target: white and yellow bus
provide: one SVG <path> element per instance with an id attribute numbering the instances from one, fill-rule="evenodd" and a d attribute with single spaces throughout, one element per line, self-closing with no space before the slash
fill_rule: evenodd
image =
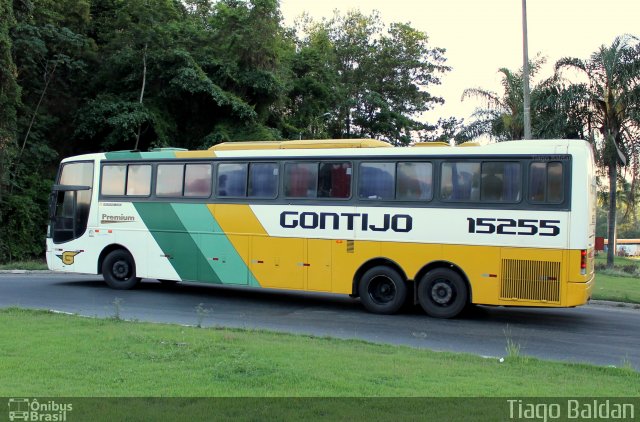
<path id="1" fill-rule="evenodd" d="M 395 314 L 407 300 L 414 300 L 432 317 L 456 317 L 467 304 L 546 307 L 571 307 L 587 303 L 593 290 L 596 180 L 592 149 L 587 142 L 574 140 L 513 141 L 481 146 L 450 147 L 444 144 L 422 144 L 398 149 L 376 140 L 346 140 L 237 143 L 221 144 L 201 152 L 167 148 L 147 152 L 125 151 L 84 155 L 63 159 L 52 193 L 47 243 L 47 263 L 53 271 L 101 274 L 112 289 L 131 289 L 144 277 L 169 283 L 183 281 L 346 294 L 358 297 L 370 312 Z"/>

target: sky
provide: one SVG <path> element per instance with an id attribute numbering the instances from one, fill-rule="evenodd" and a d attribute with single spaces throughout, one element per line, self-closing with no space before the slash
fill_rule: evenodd
<path id="1" fill-rule="evenodd" d="M 469 122 L 470 115 L 476 107 L 484 105 L 480 100 L 472 99 L 460 100 L 465 88 L 479 87 L 500 93 L 500 76 L 497 71 L 503 66 L 515 71 L 523 66 L 522 0 L 280 0 L 282 14 L 288 26 L 305 11 L 316 20 L 332 16 L 334 10 L 344 13 L 355 8 L 366 14 L 378 10 L 384 22 L 408 22 L 415 28 L 427 33 L 432 47 L 446 48 L 447 64 L 454 69 L 442 76 L 442 85 L 429 88 L 430 93 L 445 98 L 445 104 L 425 114 L 425 120 L 434 123 L 441 117 L 455 116 Z M 540 79 L 551 76 L 553 63 L 562 57 L 576 57 L 586 59 L 603 44 L 610 45 L 615 37 L 627 33 L 640 37 L 640 0 L 527 0 L 528 45 L 530 59 L 539 53 L 547 57 L 547 64 L 540 72 Z"/>

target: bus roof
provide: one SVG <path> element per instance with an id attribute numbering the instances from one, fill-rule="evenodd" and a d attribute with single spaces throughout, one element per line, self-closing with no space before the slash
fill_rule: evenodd
<path id="1" fill-rule="evenodd" d="M 550 140 L 527 140 L 509 141 L 480 145 L 472 142 L 452 147 L 445 143 L 420 143 L 415 146 L 403 147 L 394 147 L 388 143 L 373 139 L 346 139 L 344 140 L 308 140 L 249 142 L 229 142 L 216 145 L 206 150 L 183 150 L 168 148 L 148 152 L 132 151 L 119 151 L 85 155 L 65 158 L 63 162 L 84 159 L 96 159 L 121 160 L 213 158 L 218 157 L 231 158 L 272 157 L 276 158 L 293 157 L 343 157 L 347 156 L 364 157 L 406 156 L 408 157 L 498 155 L 573 154 L 581 150 L 592 148 L 588 142 L 581 140 L 554 139 Z"/>
<path id="2" fill-rule="evenodd" d="M 214 151 L 247 150 L 280 149 L 323 149 L 346 148 L 370 148 L 393 147 L 388 143 L 383 141 L 372 139 L 327 139 L 325 140 L 300 140 L 278 141 L 266 141 L 226 142 L 210 147 L 209 150 Z"/>

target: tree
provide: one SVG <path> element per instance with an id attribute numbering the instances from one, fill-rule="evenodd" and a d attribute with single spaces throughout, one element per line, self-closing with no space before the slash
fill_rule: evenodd
<path id="1" fill-rule="evenodd" d="M 469 88 L 464 90 L 462 99 L 475 98 L 485 101 L 486 107 L 476 109 L 473 114 L 474 121 L 464 127 L 457 138 L 467 140 L 483 135 L 487 135 L 498 141 L 523 139 L 524 135 L 523 108 L 523 74 L 521 69 L 515 72 L 507 68 L 501 68 L 497 71 L 502 74 L 502 82 L 503 91 L 502 95 L 482 88 Z M 534 77 L 546 60 L 541 57 L 535 57 L 529 65 L 530 76 Z M 531 120 L 534 127 L 536 123 L 535 100 L 537 87 L 535 85 L 532 89 L 532 107 Z"/>
<path id="2" fill-rule="evenodd" d="M 589 124 L 594 126 L 598 131 L 601 139 L 596 145 L 601 164 L 608 169 L 609 193 L 609 207 L 608 238 L 611 246 L 608 250 L 607 267 L 613 267 L 616 233 L 616 212 L 618 168 L 628 165 L 633 168 L 631 194 L 635 193 L 635 185 L 638 179 L 638 155 L 640 147 L 640 43 L 636 37 L 626 35 L 615 38 L 610 46 L 603 45 L 586 60 L 575 58 L 563 58 L 556 63 L 556 70 L 569 68 L 576 69 L 586 75 L 588 81 L 585 86 L 588 97 L 589 112 Z"/>
<path id="3" fill-rule="evenodd" d="M 16 24 L 14 16 L 12 0 L 0 0 L 0 15 L 4 17 L 0 22 L 0 221 L 2 221 L 2 210 L 3 194 L 8 184 L 8 166 L 12 156 L 17 149 L 17 111 L 20 106 L 21 89 L 17 82 L 17 69 L 12 56 L 12 47 L 13 43 L 10 37 L 10 28 Z"/>
<path id="4" fill-rule="evenodd" d="M 307 19 L 300 31 L 307 35 L 300 40 L 294 68 L 301 84 L 294 83 L 289 112 L 293 117 L 291 125 L 300 128 L 315 128 L 310 132 L 325 133 L 334 138 L 365 137 L 379 138 L 395 144 L 408 144 L 412 139 L 425 136 L 424 132 L 435 129 L 416 119 L 420 114 L 443 102 L 443 98 L 432 96 L 428 91 L 429 86 L 440 83 L 439 75 L 451 69 L 445 65 L 444 49 L 429 46 L 427 34 L 412 28 L 409 24 L 395 23 L 385 27 L 377 13 L 368 16 L 356 11 L 352 11 L 343 16 L 337 14 L 331 19 L 317 22 Z M 304 102 L 314 101 L 314 105 L 304 104 L 304 119 L 296 108 Z"/>

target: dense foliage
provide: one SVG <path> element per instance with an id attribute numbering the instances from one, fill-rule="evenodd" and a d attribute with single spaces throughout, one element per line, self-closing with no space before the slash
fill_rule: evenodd
<path id="1" fill-rule="evenodd" d="M 384 25 L 377 14 L 367 16 L 355 11 L 319 22 L 304 18 L 295 29 L 284 27 L 277 0 L 0 0 L 0 262 L 42 255 L 48 196 L 60 158 L 81 153 L 123 149 L 145 150 L 160 145 L 199 149 L 224 141 L 313 138 L 376 137 L 397 144 L 406 144 L 412 138 L 434 139 L 438 124 L 428 126 L 418 120 L 419 114 L 444 101 L 429 94 L 429 87 L 440 82 L 439 75 L 447 70 L 443 49 L 430 46 L 426 34 L 402 23 Z"/>

